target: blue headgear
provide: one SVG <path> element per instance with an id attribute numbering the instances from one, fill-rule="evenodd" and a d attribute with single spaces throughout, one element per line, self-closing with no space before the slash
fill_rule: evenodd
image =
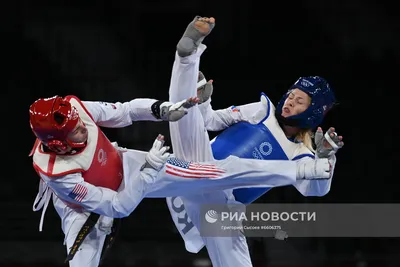
<path id="1" fill-rule="evenodd" d="M 336 101 L 333 90 L 332 90 L 327 82 L 324 78 L 317 76 L 310 76 L 308 77 L 301 77 L 292 85 L 287 93 L 280 100 L 276 109 L 276 116 L 280 123 L 291 126 L 295 126 L 304 129 L 312 129 L 320 125 L 326 113 L 332 108 Z M 305 111 L 299 114 L 285 118 L 281 116 L 283 105 L 290 93 L 295 87 L 305 92 L 311 97 L 311 104 Z"/>

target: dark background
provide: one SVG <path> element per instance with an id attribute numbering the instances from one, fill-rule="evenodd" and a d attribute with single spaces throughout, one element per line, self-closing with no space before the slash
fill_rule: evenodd
<path id="1" fill-rule="evenodd" d="M 73 94 L 84 100 L 97 100 L 109 102 L 126 101 L 140 97 L 168 99 L 168 88 L 176 44 L 194 15 L 214 16 L 217 21 L 214 31 L 205 41 L 208 48 L 202 57 L 201 68 L 208 79 L 214 79 L 213 108 L 222 108 L 258 101 L 260 92 L 264 92 L 276 103 L 291 84 L 300 76 L 319 75 L 326 78 L 335 91 L 340 105 L 328 115 L 323 125 L 324 130 L 333 125 L 344 138 L 346 146 L 339 152 L 334 180 L 330 193 L 322 198 L 304 198 L 292 187 L 275 188 L 257 202 L 399 203 L 398 175 L 394 166 L 398 161 L 398 73 L 400 20 L 394 5 L 383 1 L 320 1 L 316 0 L 294 1 L 162 1 L 115 1 L 53 1 L 50 5 L 40 1 L 18 1 L 2 3 L 2 37 L 1 62 L 3 66 L 2 135 L 5 144 L 2 183 L 0 190 L 1 227 L 0 244 L 0 266 L 61 266 L 65 255 L 60 220 L 52 207 L 47 210 L 43 233 L 38 232 L 40 212 L 33 212 L 31 207 L 36 194 L 39 179 L 34 172 L 28 155 L 34 140 L 28 121 L 28 107 L 36 98 Z M 356 267 L 385 266 L 400 266 L 398 239 L 352 239 L 348 238 L 326 239 L 289 239 L 285 241 L 251 238 L 249 242 L 255 267 L 292 266 L 352 266 Z M 106 262 L 106 266 L 207 266 L 207 253 L 191 254 L 186 252 L 181 238 L 175 230 L 164 199 L 145 199 L 131 216 L 124 221 L 122 231 Z M 104 129 L 109 138 L 126 147 L 148 150 L 158 133 L 168 134 L 168 123 L 138 122 L 132 126 L 121 129 Z"/>

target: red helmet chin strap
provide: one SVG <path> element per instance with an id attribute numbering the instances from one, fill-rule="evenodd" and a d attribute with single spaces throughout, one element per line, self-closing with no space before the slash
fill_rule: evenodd
<path id="1" fill-rule="evenodd" d="M 59 140 L 54 140 L 50 141 L 47 143 L 47 147 L 51 150 L 57 153 L 61 153 L 63 154 L 69 152 L 71 147 L 73 149 L 82 148 L 86 146 L 86 142 L 76 143 L 78 142 L 73 142 L 68 139 L 64 142 Z"/>
<path id="2" fill-rule="evenodd" d="M 51 150 L 58 153 L 64 153 L 68 152 L 69 146 L 63 142 L 59 140 L 52 140 L 47 143 L 47 147 Z"/>
<path id="3" fill-rule="evenodd" d="M 73 148 L 82 148 L 86 146 L 86 141 L 84 142 L 72 142 L 71 140 L 67 139 L 66 141 L 68 145 L 72 147 Z"/>

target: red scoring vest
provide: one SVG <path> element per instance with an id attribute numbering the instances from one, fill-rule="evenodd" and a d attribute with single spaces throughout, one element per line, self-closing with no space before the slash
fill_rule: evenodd
<path id="1" fill-rule="evenodd" d="M 33 149 L 33 165 L 36 171 L 44 174 L 50 177 L 55 177 L 80 172 L 85 181 L 93 185 L 108 188 L 116 191 L 119 187 L 122 181 L 123 175 L 123 167 L 121 159 L 116 149 L 96 124 L 92 117 L 79 99 L 73 96 L 69 96 L 66 98 L 78 111 L 81 119 L 86 125 L 88 132 L 88 138 L 86 147 L 76 154 L 70 155 L 58 155 L 52 152 L 44 152 L 39 140 L 37 140 Z"/>

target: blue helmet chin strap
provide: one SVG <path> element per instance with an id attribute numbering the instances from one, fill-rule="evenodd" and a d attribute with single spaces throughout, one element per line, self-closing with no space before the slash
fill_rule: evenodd
<path id="1" fill-rule="evenodd" d="M 301 77 L 292 85 L 287 93 L 282 97 L 277 106 L 276 111 L 276 116 L 279 122 L 282 124 L 290 126 L 298 127 L 302 129 L 313 129 L 317 127 L 321 124 L 324 117 L 329 110 L 335 105 L 336 101 L 333 90 L 332 90 L 327 82 L 324 78 L 317 76 L 309 76 L 307 77 Z M 286 117 L 281 116 L 284 103 L 292 90 L 296 89 L 296 88 L 301 90 L 308 94 L 311 98 L 311 104 L 305 111 L 297 115 Z"/>

